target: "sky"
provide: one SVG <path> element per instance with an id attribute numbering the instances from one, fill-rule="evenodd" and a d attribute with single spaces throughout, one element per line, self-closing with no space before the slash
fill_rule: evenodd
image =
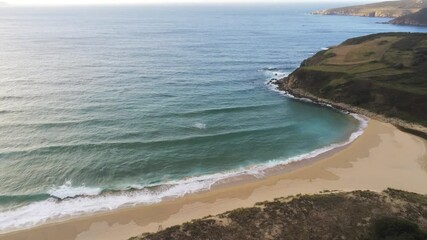
<path id="1" fill-rule="evenodd" d="M 351 3 L 358 2 L 378 2 L 378 0 L 335 0 L 337 1 L 331 0 L 0 0 L 0 2 L 4 2 L 11 5 L 84 5 L 107 4 L 167 4 L 190 3 L 253 3 L 272 2 L 276 3 L 297 2 L 338 2 L 343 3 L 347 2 Z"/>

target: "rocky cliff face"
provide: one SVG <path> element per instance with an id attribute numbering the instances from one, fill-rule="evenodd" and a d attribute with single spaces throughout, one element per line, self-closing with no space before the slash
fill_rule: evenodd
<path id="1" fill-rule="evenodd" d="M 371 9 L 373 10 L 365 9 L 361 10 L 347 9 L 329 9 L 327 10 L 323 10 L 315 11 L 311 14 L 324 15 L 338 15 L 349 16 L 370 17 L 392 18 L 394 18 L 399 17 L 404 15 L 411 14 L 413 10 L 377 10 Z"/>

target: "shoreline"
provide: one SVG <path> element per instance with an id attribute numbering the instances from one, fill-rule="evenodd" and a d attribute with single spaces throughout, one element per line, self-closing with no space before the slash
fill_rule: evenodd
<path id="1" fill-rule="evenodd" d="M 427 186 L 418 183 L 427 181 L 427 142 L 420 138 L 401 131 L 391 124 L 370 120 L 367 127 L 362 135 L 350 144 L 315 161 L 298 166 L 290 171 L 269 176 L 265 178 L 247 181 L 237 184 L 233 184 L 216 187 L 208 191 L 190 194 L 180 198 L 167 200 L 160 203 L 147 206 L 140 206 L 130 207 L 74 218 L 60 222 L 49 223 L 38 227 L 13 232 L 0 235 L 0 239 L 92 239 L 127 239 L 145 232 L 151 232 L 198 218 L 221 213 L 237 208 L 253 206 L 257 202 L 298 194 L 310 194 L 328 190 L 339 190 L 343 191 L 360 190 L 381 191 L 389 187 L 420 193 L 427 194 Z"/>
<path id="2" fill-rule="evenodd" d="M 351 115 L 352 121 L 358 122 L 358 129 L 353 132 L 349 132 L 346 138 L 342 141 L 319 148 L 303 154 L 281 160 L 270 161 L 254 165 L 239 169 L 235 169 L 223 172 L 192 177 L 188 179 L 178 180 L 176 182 L 182 182 L 185 184 L 187 180 L 198 181 L 208 181 L 211 177 L 213 182 L 207 188 L 192 190 L 185 192 L 181 195 L 163 197 L 160 202 L 137 202 L 125 204 L 121 206 L 108 209 L 104 209 L 92 212 L 82 212 L 76 215 L 60 216 L 38 223 L 32 223 L 31 225 L 0 230 L 0 240 L 5 235 L 12 234 L 17 232 L 26 231 L 49 225 L 70 221 L 95 215 L 107 214 L 113 211 L 118 211 L 136 207 L 147 207 L 167 201 L 172 201 L 195 194 L 201 194 L 223 188 L 233 186 L 237 186 L 258 181 L 282 174 L 288 173 L 332 155 L 347 147 L 359 137 L 363 134 L 364 130 L 367 126 L 369 119 L 360 115 L 350 114 L 341 110 L 328 105 L 317 104 L 316 102 L 310 102 L 321 107 L 328 107 L 347 115 Z M 102 197 L 101 194 L 93 198 Z M 59 201 L 63 201 L 69 200 L 66 198 Z M 139 189 L 141 192 L 143 189 Z"/>

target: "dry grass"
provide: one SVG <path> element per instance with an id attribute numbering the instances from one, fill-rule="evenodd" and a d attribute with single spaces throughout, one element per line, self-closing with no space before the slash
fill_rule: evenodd
<path id="1" fill-rule="evenodd" d="M 335 56 L 327 59 L 322 64 L 335 65 L 352 65 L 372 62 L 373 61 L 380 61 L 383 57 L 385 53 L 390 47 L 393 43 L 400 39 L 399 37 L 383 37 L 385 38 L 380 38 L 354 45 L 347 45 L 339 46 L 330 50 L 335 54 Z"/>

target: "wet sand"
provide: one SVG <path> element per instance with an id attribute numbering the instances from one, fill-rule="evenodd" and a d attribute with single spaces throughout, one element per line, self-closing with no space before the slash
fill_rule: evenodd
<path id="1" fill-rule="evenodd" d="M 60 222 L 51 223 L 25 230 L 0 235 L 0 239 L 15 240 L 64 240 L 73 239 L 84 240 L 127 239 L 145 232 L 151 232 L 198 218 L 217 214 L 240 207 L 249 207 L 259 202 L 301 193 L 306 194 L 329 190 L 349 191 L 354 190 L 366 190 L 381 191 L 389 187 L 423 194 L 427 194 L 427 148 L 427 141 L 399 130 L 392 125 L 374 120 L 370 120 L 368 126 L 363 134 L 348 146 L 324 155 L 318 159 L 293 166 L 292 170 L 257 180 L 251 179 L 234 184 L 218 186 L 210 191 L 190 195 L 177 199 L 170 199 L 158 204 L 147 206 L 136 206 L 88 216 L 78 217 Z"/>

